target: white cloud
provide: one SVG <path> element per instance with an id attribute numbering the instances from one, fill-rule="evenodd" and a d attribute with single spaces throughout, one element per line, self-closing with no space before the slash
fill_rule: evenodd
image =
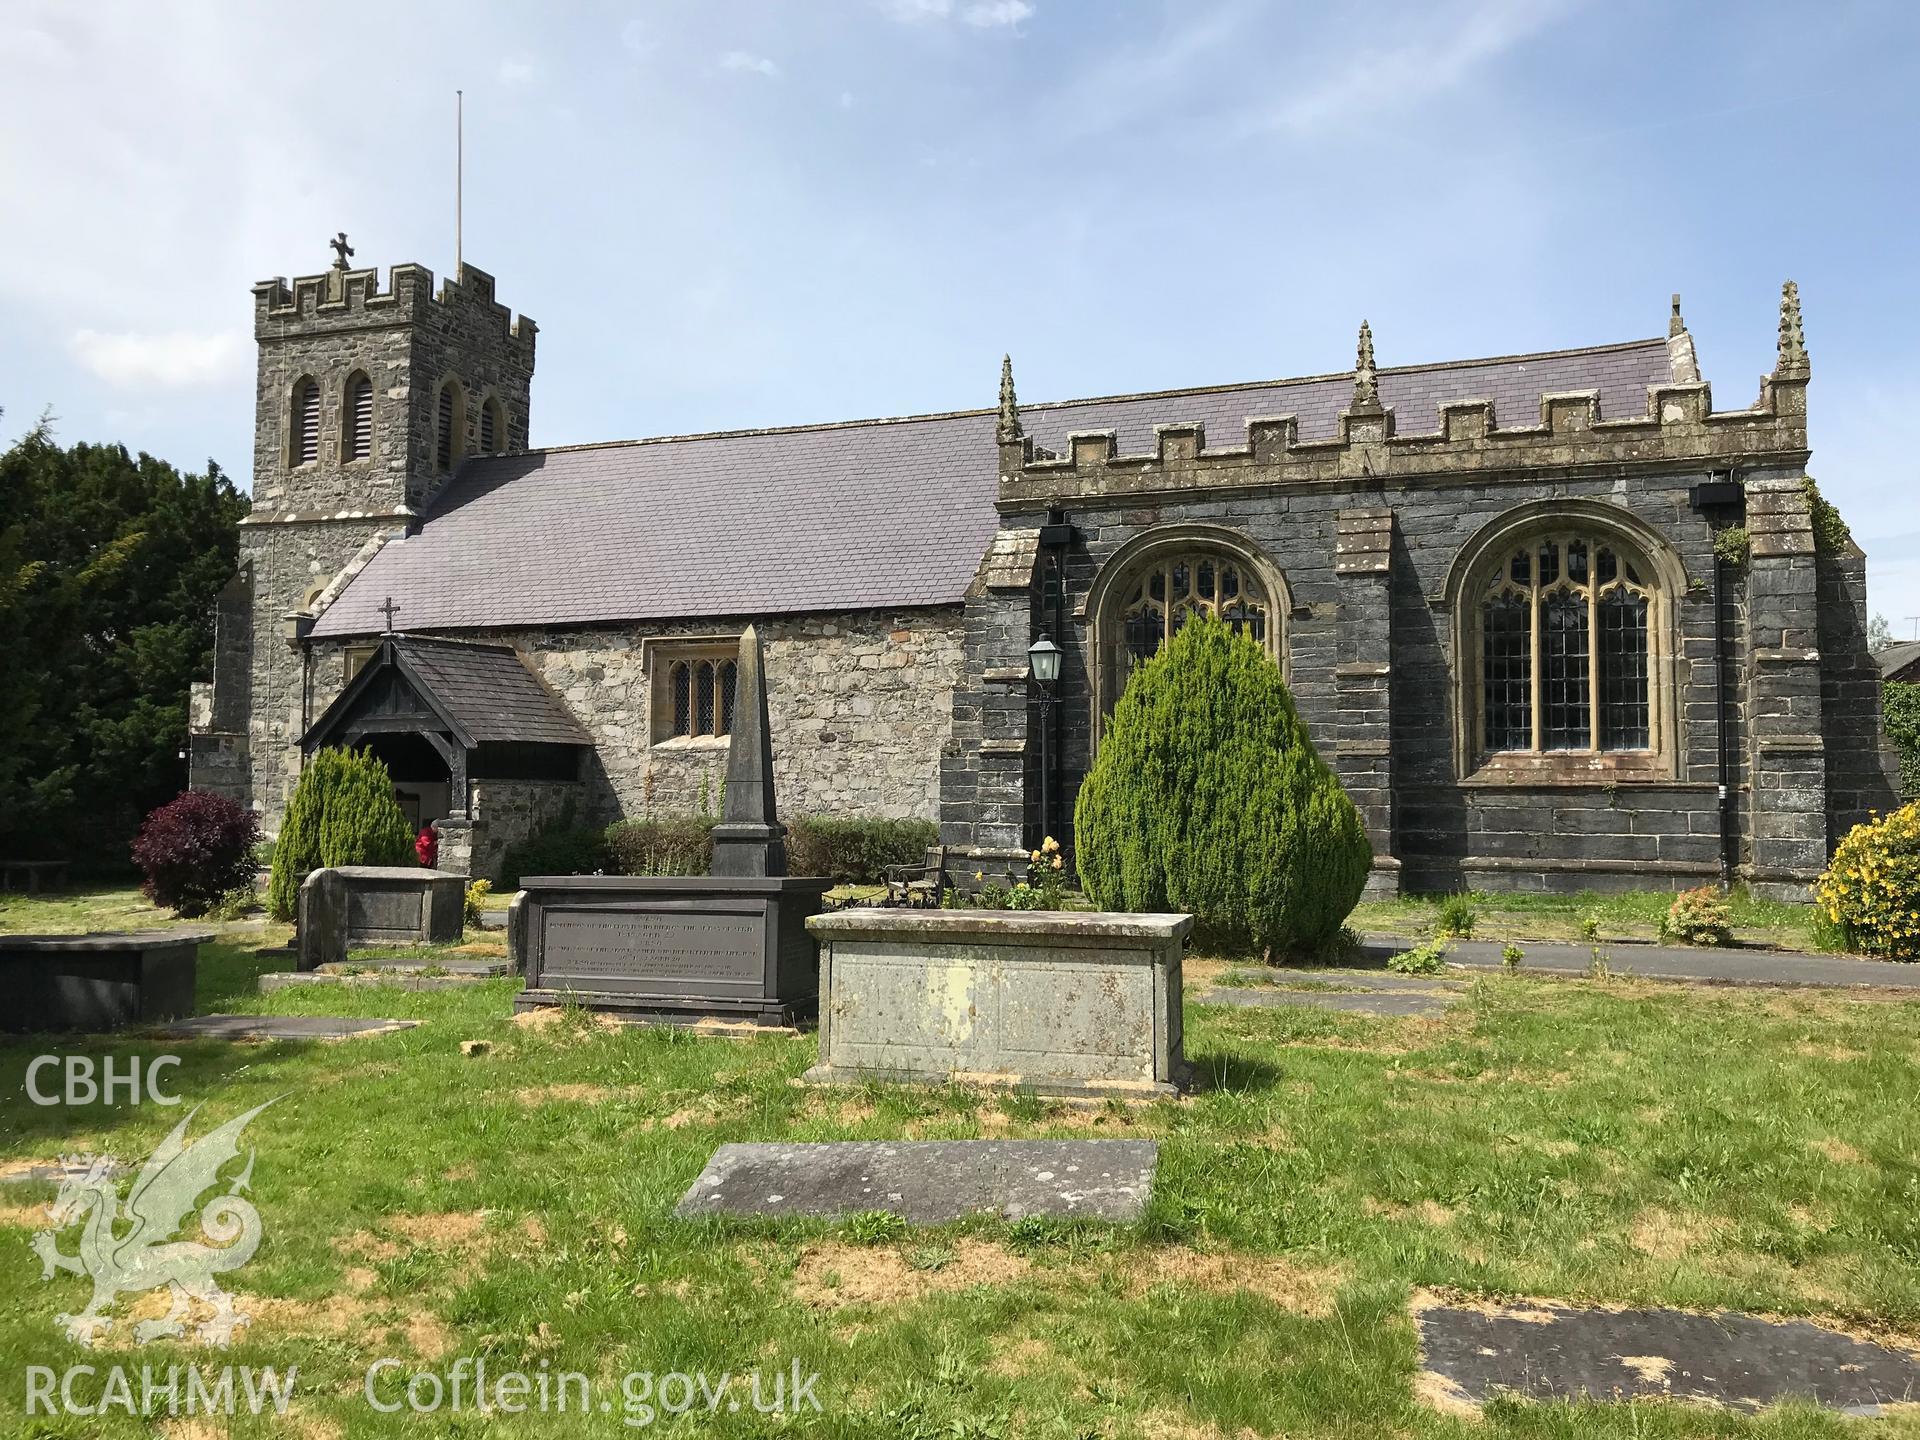
<path id="1" fill-rule="evenodd" d="M 902 23 L 918 23 L 945 19 L 952 13 L 952 0 L 880 0 L 880 9 L 891 18 Z"/>
<path id="2" fill-rule="evenodd" d="M 251 349 L 247 336 L 233 331 L 222 332 L 106 333 L 83 328 L 72 335 L 69 346 L 74 356 L 87 370 L 112 385 L 189 388 L 226 383 L 246 376 Z"/>
<path id="3" fill-rule="evenodd" d="M 1284 101 L 1268 115 L 1268 128 L 1310 133 L 1388 108 L 1404 108 L 1458 85 L 1480 66 L 1506 52 L 1558 19 L 1568 7 L 1564 0 L 1480 0 L 1464 9 L 1431 11 L 1429 23 L 1399 46 L 1352 49 L 1345 63 L 1319 67 L 1317 81 Z"/>
<path id="4" fill-rule="evenodd" d="M 1034 6 L 1026 0 L 979 0 L 962 11 L 962 19 L 969 25 L 983 29 L 1005 27 L 1014 27 L 1034 14 Z"/>
<path id="5" fill-rule="evenodd" d="M 501 82 L 509 86 L 516 86 L 528 84 L 536 78 L 537 69 L 531 61 L 515 59 L 503 59 L 498 66 L 498 75 Z"/>
<path id="6" fill-rule="evenodd" d="M 757 74 L 770 78 L 779 76 L 779 67 L 772 59 L 739 50 L 732 50 L 722 55 L 719 62 L 721 68 L 728 71 Z"/>

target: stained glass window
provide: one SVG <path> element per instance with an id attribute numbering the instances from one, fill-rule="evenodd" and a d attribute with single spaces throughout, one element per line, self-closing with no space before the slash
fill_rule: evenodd
<path id="1" fill-rule="evenodd" d="M 1645 567 L 1605 539 L 1576 535 L 1549 535 L 1498 558 L 1479 590 L 1480 733 L 1487 752 L 1616 751 L 1647 750 L 1652 743 L 1651 590 L 1640 578 Z"/>
<path id="2" fill-rule="evenodd" d="M 1195 614 L 1215 614 L 1232 628 L 1269 645 L 1271 602 L 1260 579 L 1238 560 L 1217 553 L 1181 553 L 1156 562 L 1130 582 L 1117 614 L 1118 626 L 1112 655 L 1115 673 L 1106 699 L 1109 705 L 1118 697 L 1135 667 L 1155 654 L 1166 639 Z"/>
<path id="3" fill-rule="evenodd" d="M 733 659 L 698 658 L 673 660 L 668 671 L 666 701 L 668 725 L 655 732 L 662 738 L 724 736 L 730 733 L 733 721 L 737 664 Z"/>

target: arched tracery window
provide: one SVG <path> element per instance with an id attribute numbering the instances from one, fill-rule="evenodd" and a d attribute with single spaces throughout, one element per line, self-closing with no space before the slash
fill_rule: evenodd
<path id="1" fill-rule="evenodd" d="M 1470 585 L 1476 630 L 1478 742 L 1483 754 L 1647 751 L 1656 748 L 1656 663 L 1660 656 L 1660 627 L 1654 620 L 1661 599 L 1653 568 L 1644 557 L 1604 532 L 1550 530 L 1501 549 Z"/>
<path id="2" fill-rule="evenodd" d="M 1175 533 L 1143 537 L 1143 552 L 1130 557 L 1124 551 L 1112 561 L 1112 581 L 1098 581 L 1089 599 L 1098 642 L 1100 712 L 1110 711 L 1132 675 L 1192 614 L 1213 614 L 1235 630 L 1253 636 L 1278 660 L 1284 655 L 1282 629 L 1286 601 L 1279 573 L 1258 561 L 1230 536 L 1212 544 L 1204 534 Z"/>

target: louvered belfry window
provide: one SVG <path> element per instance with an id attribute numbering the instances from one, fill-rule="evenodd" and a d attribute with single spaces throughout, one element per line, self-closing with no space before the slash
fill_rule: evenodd
<path id="1" fill-rule="evenodd" d="M 482 454 L 492 454 L 496 451 L 497 405 L 490 400 L 482 408 L 480 418 L 480 449 Z"/>
<path id="2" fill-rule="evenodd" d="M 1650 749 L 1652 729 L 1650 614 L 1656 595 L 1645 563 L 1601 537 L 1552 533 L 1506 554 L 1479 588 L 1481 740 L 1487 752 L 1637 751 Z"/>
<path id="3" fill-rule="evenodd" d="M 290 455 L 294 466 L 315 464 L 319 457 L 320 407 L 320 392 L 317 383 L 309 377 L 296 384 L 293 396 Z"/>
<path id="4" fill-rule="evenodd" d="M 350 379 L 347 389 L 347 459 L 352 460 L 363 460 L 371 457 L 372 447 L 374 395 L 372 381 L 364 374 L 357 374 Z"/>
<path id="5" fill-rule="evenodd" d="M 732 658 L 677 659 L 669 668 L 667 686 L 670 715 L 664 738 L 722 737 L 730 734 L 734 716 L 734 693 L 738 665 Z"/>
<path id="6" fill-rule="evenodd" d="M 451 469 L 455 455 L 455 395 L 453 386 L 450 382 L 439 391 L 436 421 L 436 441 L 435 458 L 436 468 L 443 471 Z"/>

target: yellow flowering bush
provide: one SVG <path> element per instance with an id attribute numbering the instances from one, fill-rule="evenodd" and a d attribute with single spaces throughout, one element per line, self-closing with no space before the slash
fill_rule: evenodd
<path id="1" fill-rule="evenodd" d="M 1920 960 L 1920 801 L 1884 817 L 1877 816 L 1855 827 L 1841 842 L 1814 892 L 1822 917 L 1838 931 L 1851 951 L 1901 960 Z"/>

